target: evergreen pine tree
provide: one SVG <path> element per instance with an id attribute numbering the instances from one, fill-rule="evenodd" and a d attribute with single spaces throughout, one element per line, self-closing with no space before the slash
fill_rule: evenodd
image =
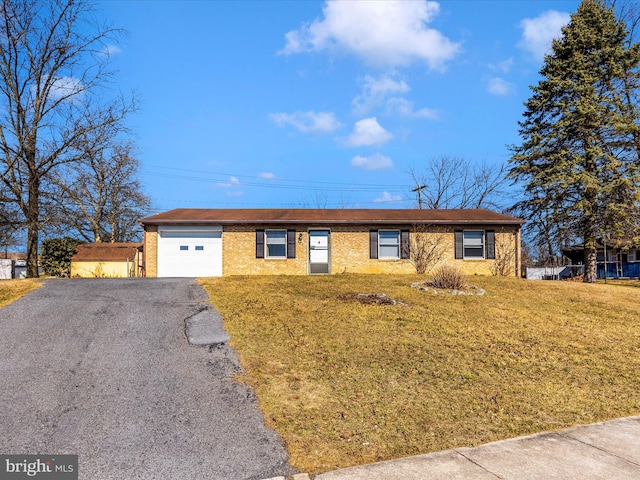
<path id="1" fill-rule="evenodd" d="M 540 73 L 543 78 L 537 86 L 532 87 L 533 94 L 527 102 L 523 120 L 519 122 L 522 145 L 511 147 L 512 152 L 510 177 L 525 184 L 525 200 L 519 204 L 531 218 L 543 216 L 559 227 L 556 233 L 566 238 L 567 234 L 585 244 L 585 282 L 596 282 L 596 240 L 606 233 L 618 238 L 629 231 L 640 201 L 640 117 L 635 99 L 638 92 L 638 66 L 640 62 L 640 47 L 629 44 L 626 27 L 601 0 L 584 0 L 565 28 L 562 37 L 555 41 Z"/>

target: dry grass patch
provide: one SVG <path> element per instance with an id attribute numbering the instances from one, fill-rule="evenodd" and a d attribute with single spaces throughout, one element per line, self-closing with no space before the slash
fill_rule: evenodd
<path id="1" fill-rule="evenodd" d="M 606 284 L 611 285 L 620 286 L 633 287 L 640 288 L 640 280 L 636 279 L 626 279 L 622 280 L 618 279 L 608 279 Z M 605 284 L 605 280 L 598 280 L 598 283 Z"/>
<path id="2" fill-rule="evenodd" d="M 39 282 L 33 279 L 20 279 L 18 280 L 0 280 L 0 307 L 5 306 L 23 296 L 33 290 L 42 286 Z"/>
<path id="3" fill-rule="evenodd" d="M 222 316 L 245 369 L 240 379 L 254 387 L 268 423 L 286 440 L 293 467 L 315 473 L 352 465 L 463 446 L 470 446 L 505 438 L 640 413 L 640 332 L 640 290 L 606 285 L 588 285 L 569 282 L 529 282 L 512 278 L 474 277 L 472 283 L 488 291 L 485 296 L 429 295 L 410 286 L 424 278 L 417 276 L 370 276 L 346 275 L 305 277 L 231 277 L 202 281 Z M 382 292 L 405 305 L 381 305 L 353 302 L 353 293 Z"/>

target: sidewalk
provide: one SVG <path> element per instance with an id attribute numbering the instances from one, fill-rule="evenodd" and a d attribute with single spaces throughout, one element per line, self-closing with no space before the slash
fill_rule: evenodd
<path id="1" fill-rule="evenodd" d="M 314 480 L 496 480 L 524 480 L 535 479 L 572 480 L 579 479 L 640 480 L 640 416 L 624 418 L 597 424 L 583 426 L 559 432 L 539 434 L 496 442 L 473 448 L 462 448 L 338 470 L 317 475 Z"/>

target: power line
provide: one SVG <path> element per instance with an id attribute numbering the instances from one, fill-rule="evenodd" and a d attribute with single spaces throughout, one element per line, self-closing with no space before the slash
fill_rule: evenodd
<path id="1" fill-rule="evenodd" d="M 147 164 L 147 167 L 157 168 L 182 172 L 202 174 L 210 176 L 218 176 L 223 178 L 209 178 L 201 176 L 196 176 L 153 172 L 153 171 L 140 172 L 144 175 L 210 183 L 217 183 L 224 187 L 241 186 L 248 186 L 281 189 L 331 191 L 379 191 L 380 189 L 406 192 L 410 185 L 388 184 L 373 184 L 338 182 L 327 181 L 286 179 L 277 177 L 272 179 L 262 177 L 227 173 L 169 167 Z M 260 181 L 254 181 L 232 182 L 230 178 L 240 178 Z"/>

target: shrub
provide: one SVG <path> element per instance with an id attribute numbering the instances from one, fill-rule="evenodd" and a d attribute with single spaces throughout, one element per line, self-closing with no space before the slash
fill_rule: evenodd
<path id="1" fill-rule="evenodd" d="M 444 256 L 446 248 L 446 237 L 442 230 L 436 227 L 431 227 L 428 225 L 421 224 L 419 225 L 414 225 L 410 235 L 409 254 L 409 259 L 416 269 L 416 273 L 421 274 L 428 273 L 437 264 L 441 261 Z"/>
<path id="2" fill-rule="evenodd" d="M 497 276 L 509 276 L 514 274 L 515 270 L 515 261 L 516 257 L 515 242 L 512 236 L 507 237 L 504 235 L 496 235 L 495 240 L 495 260 L 490 269 L 492 275 Z"/>
<path id="3" fill-rule="evenodd" d="M 462 270 L 458 266 L 450 264 L 444 264 L 435 271 L 433 278 L 430 283 L 435 288 L 459 290 L 467 288 L 466 278 Z"/>
<path id="4" fill-rule="evenodd" d="M 74 255 L 77 245 L 83 243 L 73 238 L 65 237 L 63 238 L 56 238 L 43 241 L 42 246 L 41 258 L 40 263 L 46 275 L 50 276 L 69 277 L 70 271 L 71 257 Z"/>

